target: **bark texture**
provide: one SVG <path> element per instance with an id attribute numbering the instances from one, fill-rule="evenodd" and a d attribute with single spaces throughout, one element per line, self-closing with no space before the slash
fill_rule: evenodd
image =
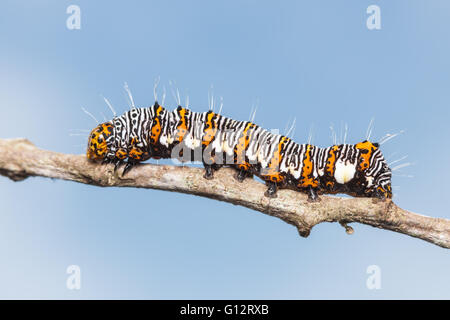
<path id="1" fill-rule="evenodd" d="M 20 181 L 32 176 L 37 176 L 67 180 L 104 187 L 132 187 L 164 190 L 196 195 L 247 207 L 278 218 L 296 227 L 302 237 L 307 237 L 314 226 L 323 222 L 339 222 L 349 234 L 354 231 L 347 223 L 356 222 L 401 233 L 433 243 L 444 248 L 450 248 L 450 220 L 422 215 L 405 210 L 394 204 L 391 200 L 381 201 L 369 198 L 345 198 L 322 196 L 319 202 L 309 202 L 305 194 L 289 190 L 278 190 L 278 198 L 268 198 L 264 196 L 267 186 L 253 179 L 247 179 L 241 184 L 233 178 L 234 170 L 227 168 L 223 168 L 216 172 L 213 180 L 203 179 L 203 169 L 191 167 L 172 166 L 148 164 L 139 165 L 127 173 L 125 177 L 121 177 L 122 169 L 114 173 L 114 165 L 103 165 L 90 162 L 85 155 L 70 155 L 39 149 L 26 139 L 0 139 L 0 174 L 14 181 Z"/>

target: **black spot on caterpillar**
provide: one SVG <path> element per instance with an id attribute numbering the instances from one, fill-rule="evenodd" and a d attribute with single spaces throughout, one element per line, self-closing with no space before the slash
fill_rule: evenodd
<path id="1" fill-rule="evenodd" d="M 153 106 L 146 108 L 135 108 L 112 120 L 101 124 L 92 130 L 88 140 L 87 156 L 90 160 L 116 164 L 116 168 L 126 162 L 123 175 L 136 164 L 151 158 L 172 158 L 184 161 L 201 161 L 205 168 L 205 178 L 212 179 L 215 170 L 223 166 L 230 166 L 237 170 L 236 178 L 241 182 L 247 177 L 258 176 L 268 184 L 267 196 L 274 197 L 278 188 L 289 188 L 308 193 L 310 200 L 317 200 L 319 194 L 330 194 L 343 193 L 358 197 L 392 198 L 391 181 L 391 172 L 377 144 L 366 140 L 355 144 L 343 144 L 322 148 L 308 144 L 298 144 L 288 137 L 273 133 L 249 121 L 238 121 L 215 113 L 211 111 L 200 113 L 179 106 L 173 111 L 168 111 L 156 102 Z"/>

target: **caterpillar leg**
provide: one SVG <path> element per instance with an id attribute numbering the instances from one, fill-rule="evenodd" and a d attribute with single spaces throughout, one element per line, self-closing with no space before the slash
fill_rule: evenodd
<path id="1" fill-rule="evenodd" d="M 320 199 L 317 193 L 317 190 L 311 186 L 309 186 L 308 189 L 308 201 L 313 202 L 320 201 Z"/>
<path id="2" fill-rule="evenodd" d="M 243 182 L 245 180 L 246 176 L 246 171 L 242 169 L 241 169 L 236 173 L 235 177 L 238 182 Z"/>
<path id="3" fill-rule="evenodd" d="M 248 170 L 246 170 L 242 168 L 240 169 L 239 169 L 235 175 L 236 180 L 239 182 L 243 182 L 245 179 L 245 178 L 249 176 L 249 174 Z"/>
<path id="4" fill-rule="evenodd" d="M 238 170 L 235 176 L 236 180 L 240 182 L 243 182 L 247 176 L 248 177 L 252 175 L 251 174 L 249 170 L 250 168 L 250 164 L 246 162 L 245 163 L 236 165 L 236 169 Z"/>
<path id="5" fill-rule="evenodd" d="M 276 195 L 277 189 L 277 183 L 272 181 L 267 181 L 268 188 L 266 192 L 265 191 L 265 196 L 271 198 L 275 198 L 278 196 Z"/>
<path id="6" fill-rule="evenodd" d="M 373 195 L 373 200 L 374 198 L 375 202 L 381 201 L 382 202 L 386 201 L 387 198 L 386 197 L 384 193 L 377 190 L 378 191 L 375 191 Z"/>
<path id="7" fill-rule="evenodd" d="M 133 159 L 129 158 L 127 162 L 126 163 L 125 167 L 122 174 L 122 177 L 124 177 L 126 173 L 130 171 L 135 165 L 139 163 L 140 162 Z"/>
<path id="8" fill-rule="evenodd" d="M 119 159 L 115 160 L 113 160 L 112 163 L 114 163 L 114 174 L 118 169 L 124 162 L 123 160 Z"/>
<path id="9" fill-rule="evenodd" d="M 204 178 L 210 180 L 214 178 L 214 171 L 216 171 L 220 169 L 222 165 L 217 163 L 216 163 L 214 158 L 211 158 L 209 162 L 211 163 L 207 163 L 206 161 L 203 161 L 203 163 L 205 170 Z"/>
<path id="10" fill-rule="evenodd" d="M 145 148 L 133 146 L 129 152 L 128 153 L 128 159 L 122 174 L 122 178 L 128 172 L 136 165 L 140 163 L 141 161 L 145 161 L 151 158 L 153 153 L 151 147 L 147 147 Z M 131 143 L 137 143 L 137 139 L 133 138 L 133 139 Z"/>
<path id="11" fill-rule="evenodd" d="M 214 175 L 213 174 L 213 165 L 206 164 L 204 163 L 205 172 L 204 177 L 204 178 L 208 180 L 212 180 Z"/>

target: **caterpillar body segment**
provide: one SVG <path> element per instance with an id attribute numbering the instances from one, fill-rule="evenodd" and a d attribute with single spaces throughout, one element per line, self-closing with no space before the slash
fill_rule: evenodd
<path id="1" fill-rule="evenodd" d="M 310 200 L 317 200 L 319 194 L 329 194 L 344 193 L 358 197 L 392 198 L 391 171 L 386 162 L 377 143 L 365 141 L 353 145 L 343 144 L 322 148 L 308 144 L 298 144 L 288 137 L 273 133 L 249 121 L 238 121 L 210 111 L 198 113 L 181 106 L 170 112 L 156 102 L 153 106 L 146 108 L 134 108 L 108 122 L 102 123 L 92 130 L 88 141 L 87 156 L 90 160 L 114 163 L 116 168 L 125 163 L 124 174 L 137 164 L 151 158 L 172 158 L 181 161 L 201 161 L 205 168 L 205 179 L 212 179 L 216 170 L 223 166 L 228 166 L 236 169 L 235 179 L 242 182 L 245 178 L 256 175 L 265 181 L 268 187 L 266 196 L 275 197 L 278 188 L 288 188 L 307 193 Z"/>

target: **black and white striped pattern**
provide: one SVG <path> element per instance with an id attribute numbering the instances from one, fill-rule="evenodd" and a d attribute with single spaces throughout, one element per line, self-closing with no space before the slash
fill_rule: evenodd
<path id="1" fill-rule="evenodd" d="M 118 166 L 128 158 L 126 170 L 138 162 L 151 158 L 179 158 L 185 161 L 198 160 L 205 164 L 206 171 L 205 178 L 211 178 L 214 171 L 225 165 L 238 169 L 237 177 L 240 181 L 249 176 L 256 175 L 265 180 L 269 186 L 268 195 L 273 197 L 277 187 L 287 187 L 308 192 L 312 200 L 317 199 L 317 194 L 328 193 L 345 193 L 355 196 L 364 196 L 386 198 L 392 197 L 391 186 L 391 172 L 377 144 L 366 141 L 354 145 L 344 144 L 323 148 L 306 144 L 298 144 L 289 138 L 269 131 L 248 121 L 238 121 L 209 111 L 200 113 L 180 107 L 173 111 L 169 111 L 156 104 L 148 108 L 134 108 L 109 122 L 114 129 L 111 135 L 105 134 L 103 138 L 107 141 L 107 153 L 101 158 L 108 162 L 114 162 Z M 93 149 L 92 144 L 95 142 L 90 140 L 88 148 Z M 200 158 L 192 158 L 192 155 L 200 155 Z"/>

